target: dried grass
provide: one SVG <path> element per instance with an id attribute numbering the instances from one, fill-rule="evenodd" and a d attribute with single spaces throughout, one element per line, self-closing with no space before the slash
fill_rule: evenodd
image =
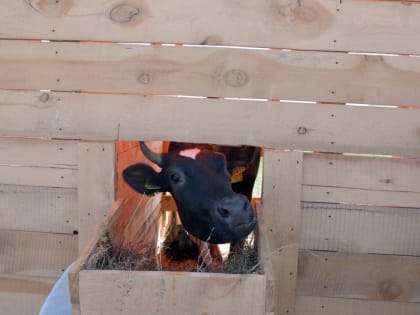
<path id="1" fill-rule="evenodd" d="M 119 250 L 113 247 L 108 235 L 106 233 L 100 240 L 95 249 L 89 257 L 84 269 L 115 270 L 133 270 L 156 271 L 177 271 L 200 272 L 212 272 L 238 274 L 261 273 L 261 269 L 258 260 L 258 255 L 252 240 L 246 241 L 243 249 L 236 253 L 232 253 L 225 261 L 208 265 L 204 265 L 200 258 L 193 259 L 186 254 L 178 253 L 177 257 L 182 259 L 174 259 L 173 255 L 175 252 L 173 248 L 169 251 L 171 255 L 160 254 L 155 256 L 154 252 L 155 246 L 150 244 L 138 245 L 136 249 L 129 249 Z M 182 250 L 180 247 L 176 250 Z"/>

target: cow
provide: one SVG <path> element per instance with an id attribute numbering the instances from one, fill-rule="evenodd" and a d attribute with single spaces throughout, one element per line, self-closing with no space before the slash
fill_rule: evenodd
<path id="1" fill-rule="evenodd" d="M 246 237 L 256 227 L 256 218 L 250 202 L 253 184 L 257 173 L 260 154 L 260 148 L 246 146 L 232 147 L 228 146 L 206 145 L 198 145 L 186 143 L 171 143 L 168 153 L 158 154 L 151 151 L 144 142 L 140 142 L 140 147 L 146 158 L 160 167 L 162 171 L 156 172 L 152 167 L 141 163 L 129 166 L 123 172 L 123 178 L 134 190 L 146 195 L 152 195 L 159 192 L 171 192 L 175 202 L 181 222 L 187 232 L 200 240 L 214 244 L 227 243 L 237 243 Z"/>

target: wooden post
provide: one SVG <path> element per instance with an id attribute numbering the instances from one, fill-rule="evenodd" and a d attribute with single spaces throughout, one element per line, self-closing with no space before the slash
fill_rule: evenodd
<path id="1" fill-rule="evenodd" d="M 264 156 L 263 204 L 265 227 L 266 225 L 268 241 L 270 246 L 275 284 L 274 290 L 274 294 L 276 302 L 275 309 L 275 314 L 285 314 L 292 315 L 296 314 L 296 290 L 298 254 L 301 213 L 301 202 L 303 158 L 303 153 L 299 152 L 284 152 L 276 150 L 265 150 Z"/>
<path id="2" fill-rule="evenodd" d="M 95 143 L 93 142 L 79 143 L 79 155 L 78 199 L 79 209 L 78 227 L 79 241 L 79 254 L 89 241 L 97 226 L 101 223 L 115 200 L 115 183 L 116 161 L 115 144 L 103 142 Z"/>

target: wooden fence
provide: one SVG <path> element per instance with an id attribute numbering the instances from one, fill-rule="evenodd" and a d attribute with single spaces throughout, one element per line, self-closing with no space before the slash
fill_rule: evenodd
<path id="1" fill-rule="evenodd" d="M 27 1 L 3 0 L 0 15 L 0 137 L 0 227 L 0 308 L 10 314 L 34 314 L 61 270 L 74 259 L 112 203 L 115 195 L 115 140 L 161 140 L 259 145 L 265 148 L 265 165 L 263 202 L 271 249 L 286 248 L 272 255 L 278 300 L 276 314 L 420 314 L 419 294 L 420 218 L 420 150 L 420 5 L 419 1 L 318 0 L 211 1 L 91 0 Z M 394 157 L 373 157 L 365 155 L 385 155 Z"/>

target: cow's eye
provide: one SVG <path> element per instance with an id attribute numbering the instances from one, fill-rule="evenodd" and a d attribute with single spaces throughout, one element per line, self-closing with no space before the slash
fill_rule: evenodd
<path id="1" fill-rule="evenodd" d="M 181 178 L 179 174 L 178 173 L 174 173 L 170 175 L 171 180 L 175 183 L 178 183 L 179 182 Z"/>

